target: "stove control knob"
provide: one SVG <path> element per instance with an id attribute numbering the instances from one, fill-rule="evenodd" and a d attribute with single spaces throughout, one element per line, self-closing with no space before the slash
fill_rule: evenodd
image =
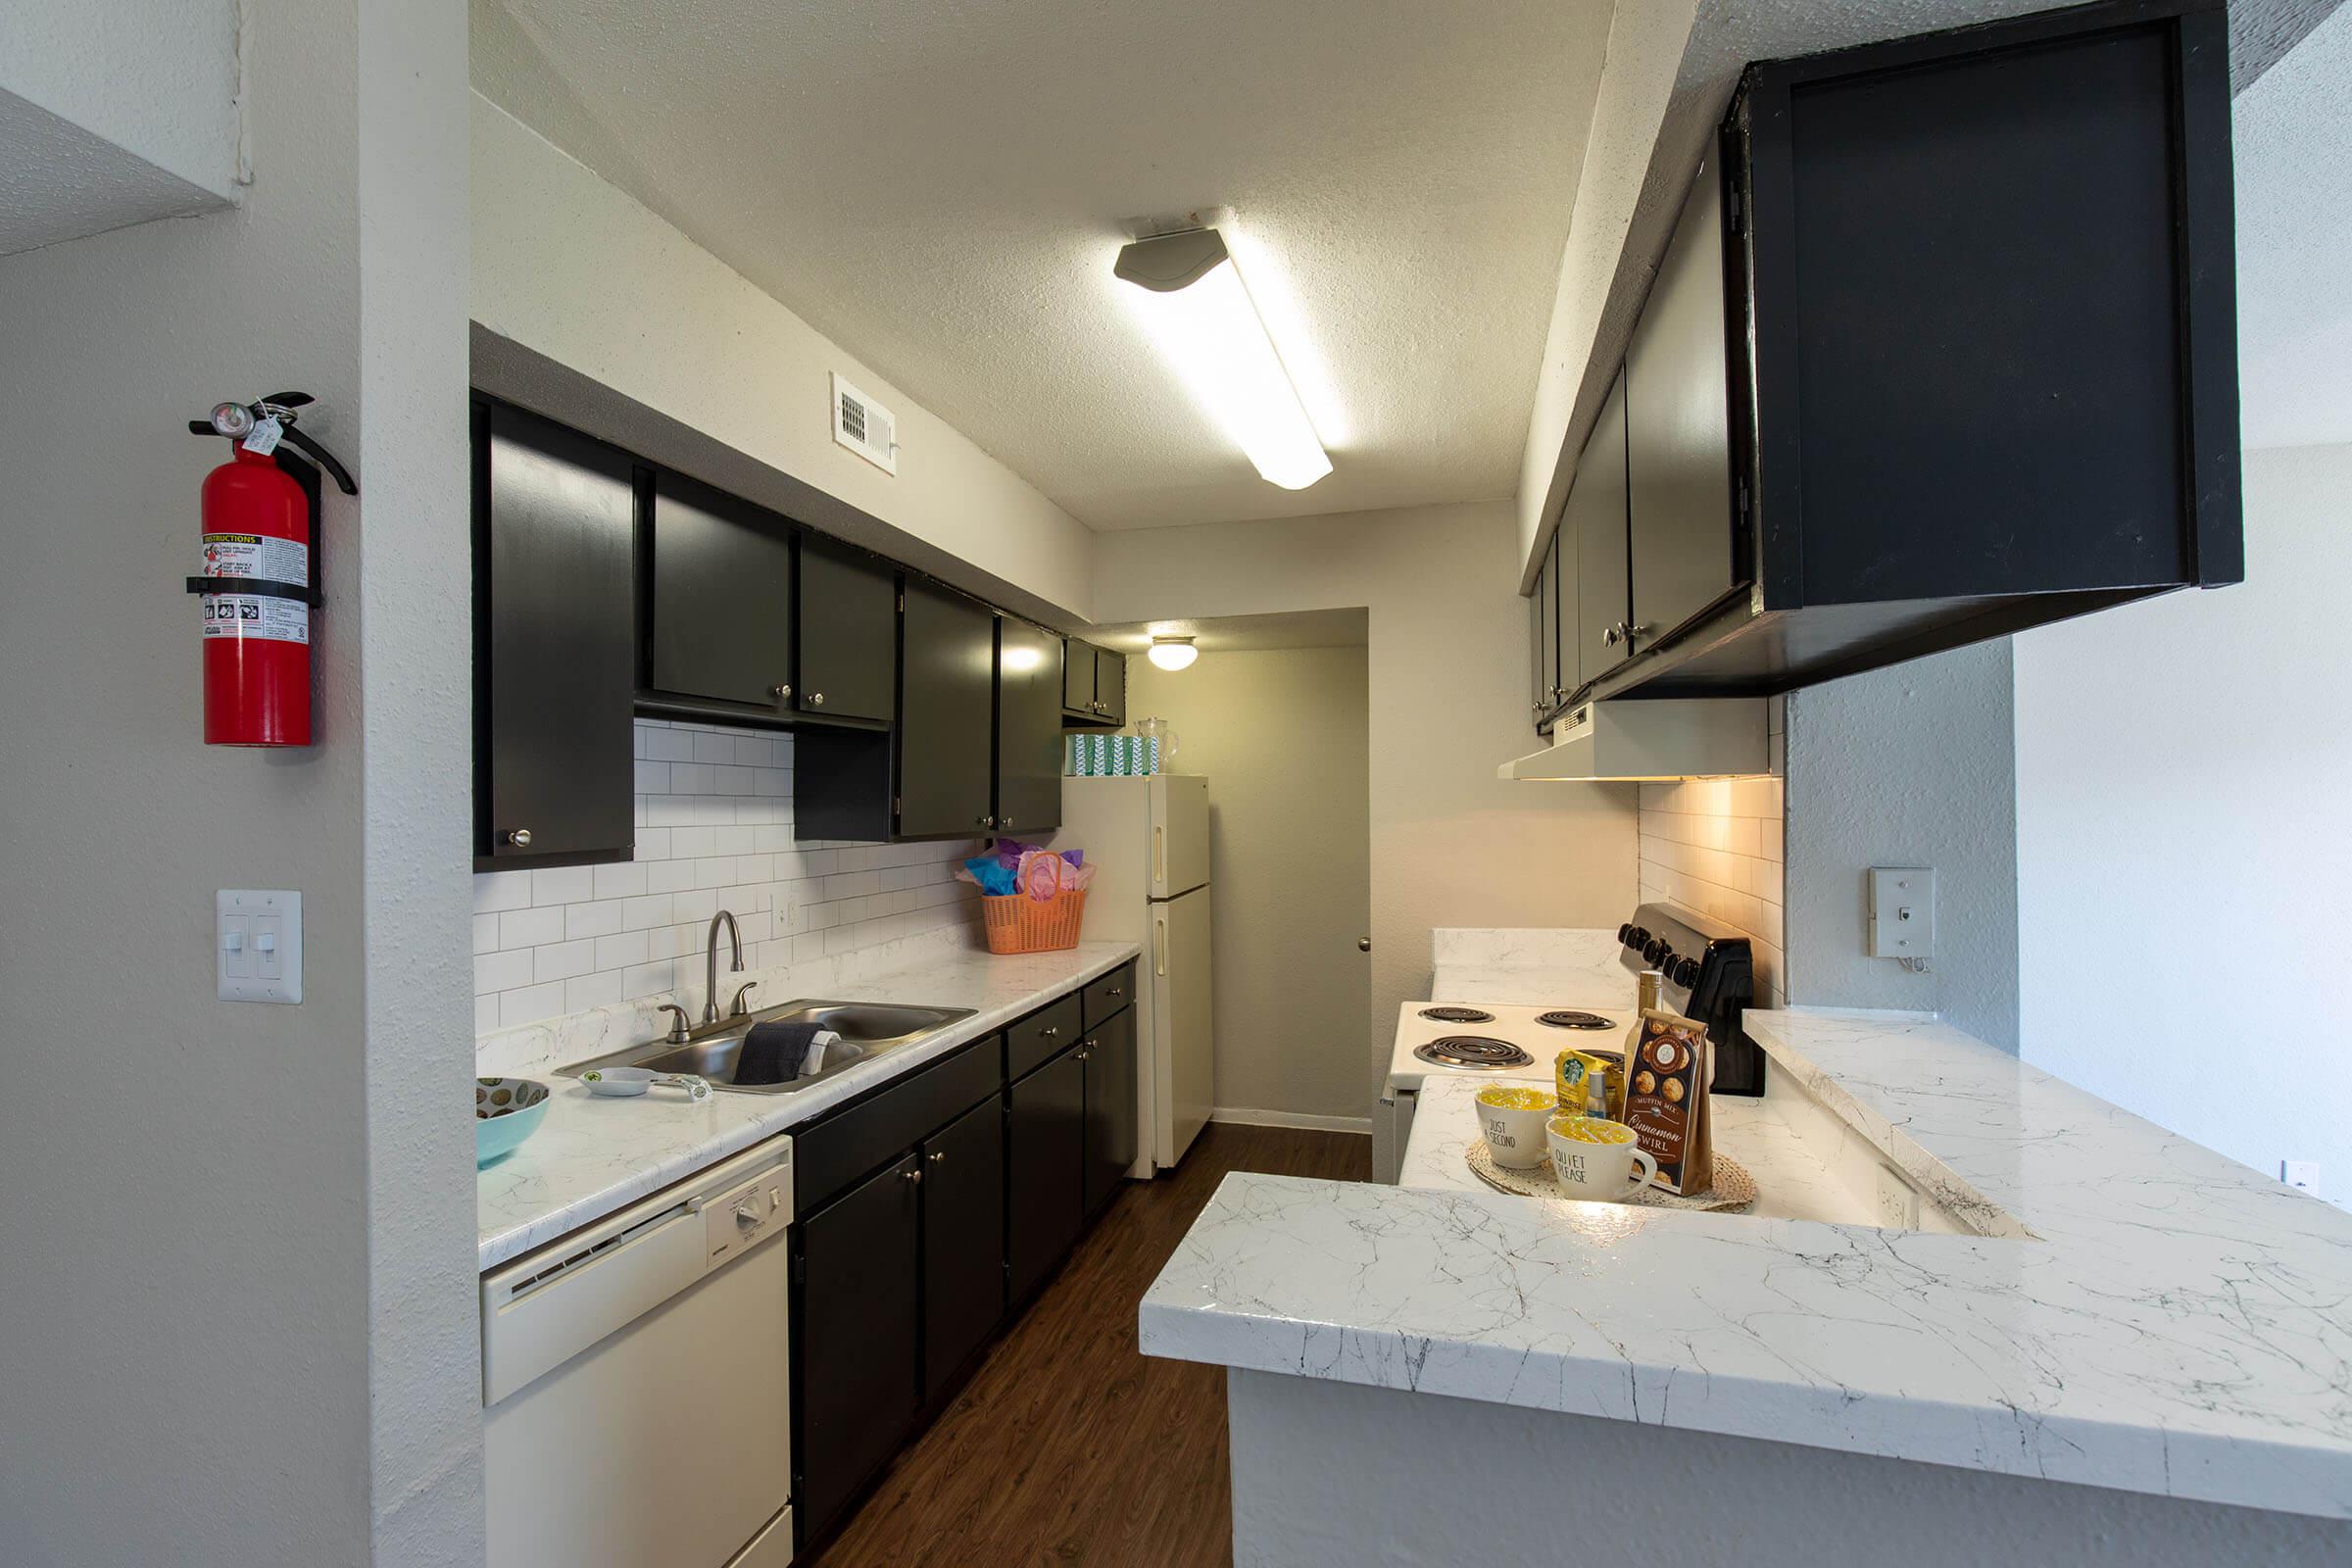
<path id="1" fill-rule="evenodd" d="M 1642 950 L 1645 961 L 1653 968 L 1661 967 L 1672 955 L 1673 951 L 1668 943 L 1662 938 L 1652 938 L 1645 943 Z"/>
<path id="2" fill-rule="evenodd" d="M 1631 941 L 1634 928 L 1630 923 L 1622 923 L 1617 929 L 1617 937 L 1621 944 L 1625 944 Z"/>
<path id="3" fill-rule="evenodd" d="M 1645 929 L 1638 926 L 1628 926 L 1623 932 L 1621 938 L 1625 947 L 1636 952 L 1642 951 L 1650 939 Z"/>
<path id="4" fill-rule="evenodd" d="M 1675 985 L 1687 990 L 1694 987 L 1699 976 L 1700 968 L 1696 960 L 1686 956 L 1675 959 L 1669 977 Z"/>

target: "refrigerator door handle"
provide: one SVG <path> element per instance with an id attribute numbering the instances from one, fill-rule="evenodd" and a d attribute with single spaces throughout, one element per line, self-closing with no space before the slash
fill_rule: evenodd
<path id="1" fill-rule="evenodd" d="M 1154 971 L 1156 976 L 1164 977 L 1167 973 L 1166 954 L 1167 936 L 1167 919 L 1165 913 L 1154 914 L 1153 928 Z"/>
<path id="2" fill-rule="evenodd" d="M 1165 826 L 1156 824 L 1153 828 L 1153 879 L 1155 892 L 1165 895 L 1167 879 Z"/>

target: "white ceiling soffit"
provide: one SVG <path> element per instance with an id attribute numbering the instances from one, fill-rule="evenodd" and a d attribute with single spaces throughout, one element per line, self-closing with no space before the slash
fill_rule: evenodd
<path id="1" fill-rule="evenodd" d="M 1628 9 L 1615 24 L 1636 36 L 1612 40 L 1612 51 L 1637 48 L 1644 31 L 1666 38 L 1689 18 L 1677 72 L 1640 103 L 1613 102 L 1610 112 L 1657 125 L 1655 137 L 1638 143 L 1639 170 L 1595 157 L 1582 169 L 1577 220 L 1557 284 L 1559 320 L 1553 322 L 1544 369 L 1546 387 L 1572 403 L 1562 443 L 1555 405 L 1549 427 L 1530 429 L 1520 487 L 1523 589 L 1530 586 L 1573 474 L 1574 461 L 1622 356 L 1693 171 L 1709 144 L 1745 62 L 1813 53 L 2056 8 L 2047 0 L 1652 0 L 1643 10 Z M 2240 95 L 2338 7 L 2342 0 L 2233 0 L 2230 7 L 2232 90 Z"/>
<path id="2" fill-rule="evenodd" d="M 2242 441 L 2248 448 L 2352 442 L 2352 116 L 2346 116 L 2345 95 L 2352 82 L 2352 7 L 2336 11 L 2233 104 L 2241 426 Z"/>
<path id="3" fill-rule="evenodd" d="M 1607 36 L 1610 0 L 1452 0 L 1441 7 L 1336 0 L 1213 0 L 1182 6 L 1015 0 L 983 7 L 894 0 L 846 7 L 712 0 L 472 0 L 473 85 L 714 253 L 1094 527 L 1119 529 L 1505 497 L 1515 489 L 1533 387 Z M 1235 253 L 1336 467 L 1299 493 L 1268 485 L 1210 423 L 1145 340 L 1110 270 L 1128 219 L 1228 206 Z"/>
<path id="4" fill-rule="evenodd" d="M 1142 654 L 1155 635 L 1190 636 L 1203 654 L 1366 646 L 1368 642 L 1368 611 L 1356 608 L 1221 617 L 1167 619 L 1090 627 L 1083 634 L 1087 641 L 1123 653 Z"/>

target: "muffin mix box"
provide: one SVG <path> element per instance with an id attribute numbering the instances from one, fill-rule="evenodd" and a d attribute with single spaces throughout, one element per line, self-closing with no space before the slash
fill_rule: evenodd
<path id="1" fill-rule="evenodd" d="M 1657 1161 L 1653 1185 L 1685 1197 L 1709 1191 L 1712 1184 L 1712 1149 L 1709 1087 L 1712 1075 L 1706 1032 L 1702 1023 L 1660 1009 L 1642 1010 L 1638 1044 L 1627 1066 L 1624 1122 L 1636 1131 L 1640 1147 Z"/>

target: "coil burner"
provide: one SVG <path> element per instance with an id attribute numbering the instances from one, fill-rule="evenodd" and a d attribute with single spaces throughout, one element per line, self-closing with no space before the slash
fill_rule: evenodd
<path id="1" fill-rule="evenodd" d="M 1415 1048 L 1414 1055 L 1424 1061 L 1443 1066 L 1478 1070 L 1503 1070 L 1532 1064 L 1534 1059 L 1530 1054 L 1504 1041 L 1479 1036 L 1446 1036 Z"/>

